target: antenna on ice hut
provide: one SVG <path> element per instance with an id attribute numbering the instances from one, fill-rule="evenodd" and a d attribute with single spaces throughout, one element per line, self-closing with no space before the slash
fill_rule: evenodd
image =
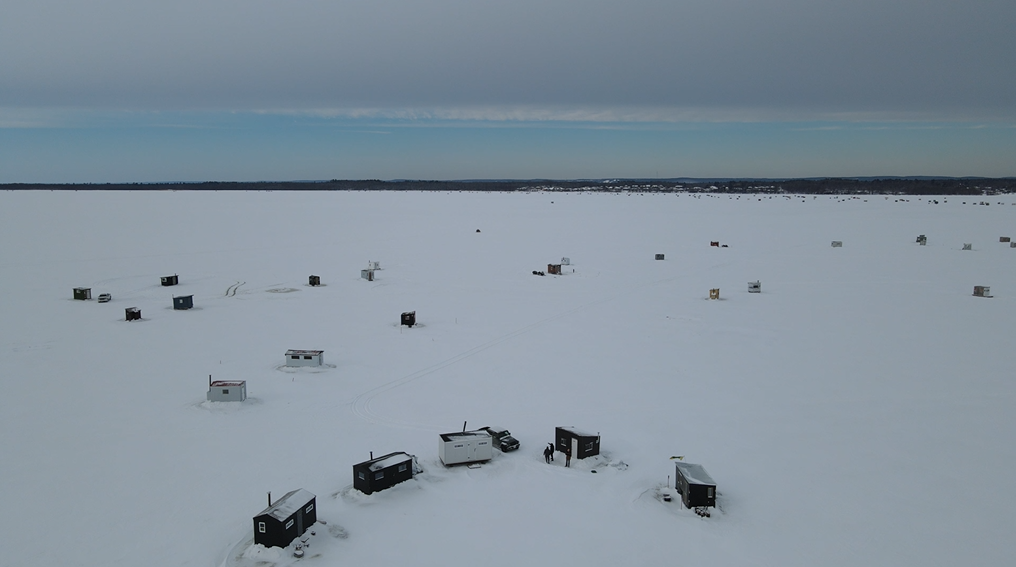
<path id="1" fill-rule="evenodd" d="M 209 378 L 209 387 L 211 387 L 212 383 L 212 376 L 210 373 Z"/>
<path id="2" fill-rule="evenodd" d="M 464 432 L 466 431 L 466 427 L 467 421 L 464 421 L 463 426 L 463 427 L 462 431 Z"/>

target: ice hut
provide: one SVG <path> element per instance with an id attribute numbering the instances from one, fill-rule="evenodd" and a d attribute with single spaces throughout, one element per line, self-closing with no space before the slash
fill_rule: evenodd
<path id="1" fill-rule="evenodd" d="M 269 493 L 269 506 L 253 518 L 254 528 L 254 543 L 269 547 L 287 547 L 292 541 L 300 536 L 316 522 L 316 496 L 305 489 L 298 489 L 288 493 L 273 504 Z"/>
<path id="2" fill-rule="evenodd" d="M 972 243 L 964 243 L 962 247 L 962 250 L 972 250 Z"/>
<path id="3" fill-rule="evenodd" d="M 1016 248 L 1016 241 L 1012 242 L 1010 242 L 1010 247 L 1012 248 Z"/>
<path id="4" fill-rule="evenodd" d="M 365 494 L 370 494 L 393 486 L 399 483 L 412 479 L 416 471 L 415 457 L 405 452 L 394 452 L 386 455 L 353 465 L 353 488 Z"/>
<path id="5" fill-rule="evenodd" d="M 310 275 L 309 278 L 309 285 L 312 286 L 320 286 L 321 284 L 320 280 L 320 276 L 314 275 Z"/>
<path id="6" fill-rule="evenodd" d="M 842 241 L 832 241 L 831 246 L 834 247 L 842 247 Z"/>
<path id="7" fill-rule="evenodd" d="M 193 295 L 187 295 L 183 296 L 173 296 L 173 306 L 174 310 L 185 310 L 193 308 Z"/>
<path id="8" fill-rule="evenodd" d="M 135 307 L 129 307 L 125 309 L 125 321 L 141 320 L 141 312 L 139 308 Z"/>
<path id="9" fill-rule="evenodd" d="M 245 400 L 247 396 L 246 391 L 246 381 L 210 381 L 208 391 L 206 396 L 208 401 L 223 402 L 241 402 Z"/>
<path id="10" fill-rule="evenodd" d="M 413 327 L 416 323 L 416 311 L 410 312 L 405 312 L 401 314 L 401 324 L 409 327 Z"/>
<path id="11" fill-rule="evenodd" d="M 999 238 L 999 242 L 1002 243 L 1011 242 L 1011 238 L 1006 236 L 1003 236 Z"/>
<path id="12" fill-rule="evenodd" d="M 374 281 L 374 269 L 365 269 L 361 271 L 361 278 L 370 281 Z"/>
<path id="13" fill-rule="evenodd" d="M 990 293 L 990 286 L 974 286 L 973 296 L 980 297 L 984 297 L 991 298 L 992 296 Z"/>
<path id="14" fill-rule="evenodd" d="M 754 282 L 748 282 L 748 293 L 761 293 L 761 285 L 759 280 Z"/>
<path id="15" fill-rule="evenodd" d="M 554 274 L 559 275 L 562 273 L 561 268 L 561 264 L 548 264 L 547 271 L 548 274 Z"/>
<path id="16" fill-rule="evenodd" d="M 457 464 L 489 461 L 493 456 L 493 447 L 491 434 L 484 430 L 476 430 L 439 434 L 439 458 L 445 466 Z"/>
<path id="17" fill-rule="evenodd" d="M 381 270 L 380 265 L 378 261 L 369 261 L 368 264 L 368 269 L 371 270 Z"/>
<path id="18" fill-rule="evenodd" d="M 582 432 L 573 427 L 555 427 L 555 448 L 559 451 L 563 452 L 570 451 L 572 458 L 581 459 L 593 456 L 598 455 L 600 450 L 600 438 L 599 434 L 593 434 Z"/>
<path id="19" fill-rule="evenodd" d="M 713 300 L 717 300 L 720 298 L 719 295 L 720 289 L 718 288 L 714 288 L 709 290 L 709 299 Z"/>
<path id="20" fill-rule="evenodd" d="M 918 236 L 916 242 L 923 246 L 927 244 L 927 239 L 926 235 L 922 235 L 924 234 Z"/>
<path id="21" fill-rule="evenodd" d="M 655 260 L 663 260 L 665 259 L 665 255 L 663 254 L 655 254 Z"/>
<path id="22" fill-rule="evenodd" d="M 286 366 L 323 366 L 323 350 L 297 350 L 291 349 L 286 351 Z"/>
<path id="23" fill-rule="evenodd" d="M 161 277 L 161 286 L 171 286 L 178 285 L 178 275 L 175 274 L 171 276 L 165 276 Z"/>
<path id="24" fill-rule="evenodd" d="M 675 487 L 681 495 L 683 503 L 687 508 L 704 507 L 715 507 L 716 484 L 701 465 L 677 461 L 676 466 L 676 476 Z"/>
<path id="25" fill-rule="evenodd" d="M 563 257 L 560 262 L 562 266 L 565 266 L 570 265 L 570 258 L 566 257 Z"/>
<path id="26" fill-rule="evenodd" d="M 91 300 L 91 288 L 75 287 L 73 290 L 73 299 L 78 300 Z"/>

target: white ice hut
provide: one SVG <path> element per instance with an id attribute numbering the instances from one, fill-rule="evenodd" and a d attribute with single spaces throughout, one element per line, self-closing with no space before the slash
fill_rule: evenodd
<path id="1" fill-rule="evenodd" d="M 962 250 L 972 250 L 972 243 L 963 243 Z"/>
<path id="2" fill-rule="evenodd" d="M 439 458 L 445 466 L 457 464 L 489 461 L 493 456 L 493 447 L 492 438 L 489 432 L 481 430 L 439 434 Z"/>
<path id="3" fill-rule="evenodd" d="M 362 269 L 361 272 L 361 278 L 370 281 L 374 281 L 374 274 L 375 270 L 371 269 Z"/>
<path id="4" fill-rule="evenodd" d="M 748 293 L 761 293 L 761 285 L 759 280 L 754 282 L 748 282 Z"/>
<path id="5" fill-rule="evenodd" d="M 564 266 L 570 265 L 570 258 L 568 257 L 562 257 L 560 264 Z"/>
<path id="6" fill-rule="evenodd" d="M 832 241 L 831 246 L 834 247 L 842 247 L 842 241 Z"/>
<path id="7" fill-rule="evenodd" d="M 286 351 L 286 366 L 323 366 L 323 350 L 295 350 L 291 349 Z"/>
<path id="8" fill-rule="evenodd" d="M 221 402 L 241 402 L 245 400 L 247 396 L 246 389 L 246 381 L 210 381 L 209 388 L 206 396 L 208 401 Z"/>

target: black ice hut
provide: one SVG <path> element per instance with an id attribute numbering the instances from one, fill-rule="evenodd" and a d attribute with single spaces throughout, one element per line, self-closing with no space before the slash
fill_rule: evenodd
<path id="1" fill-rule="evenodd" d="M 715 507 L 716 484 L 701 465 L 681 462 L 676 462 L 676 476 L 675 487 L 681 495 L 686 508 L 707 507 Z"/>
<path id="2" fill-rule="evenodd" d="M 390 487 L 413 478 L 415 470 L 414 456 L 403 452 L 396 452 L 353 465 L 353 487 L 365 494 L 370 494 Z"/>
<path id="3" fill-rule="evenodd" d="M 273 504 L 269 500 L 270 506 L 253 518 L 254 530 L 254 542 L 268 547 L 287 547 L 292 541 L 300 536 L 316 522 L 316 496 L 305 489 L 298 489 L 288 493 Z"/>
<path id="4" fill-rule="evenodd" d="M 563 453 L 570 450 L 572 458 L 581 459 L 593 456 L 598 455 L 600 450 L 600 438 L 599 434 L 591 434 L 580 431 L 572 427 L 555 427 L 555 448 Z"/>

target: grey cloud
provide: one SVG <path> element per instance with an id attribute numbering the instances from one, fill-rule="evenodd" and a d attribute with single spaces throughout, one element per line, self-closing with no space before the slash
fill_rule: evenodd
<path id="1" fill-rule="evenodd" d="M 919 112 L 946 117 L 964 114 L 1016 117 L 1016 3 L 1010 1 L 874 0 L 742 0 L 514 1 L 462 0 L 342 2 L 320 0 L 128 1 L 87 2 L 6 0 L 0 30 L 0 106 L 160 109 L 227 109 L 428 108 L 464 106 L 717 108 L 756 109 L 774 112 Z"/>

